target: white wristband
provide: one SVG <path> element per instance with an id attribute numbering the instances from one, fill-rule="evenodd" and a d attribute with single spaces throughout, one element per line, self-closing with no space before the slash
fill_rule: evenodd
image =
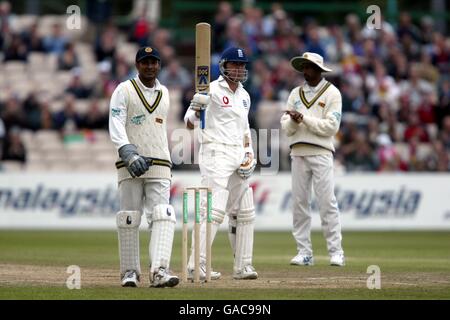
<path id="1" fill-rule="evenodd" d="M 189 118 L 187 118 L 189 122 L 193 125 L 195 125 L 195 122 L 199 120 L 200 119 L 196 116 L 196 112 L 193 112 L 192 114 L 187 117 Z"/>

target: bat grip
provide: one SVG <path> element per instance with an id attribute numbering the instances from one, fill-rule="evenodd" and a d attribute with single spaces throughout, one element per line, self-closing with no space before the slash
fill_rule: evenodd
<path id="1" fill-rule="evenodd" d="M 200 113 L 200 128 L 203 129 L 205 128 L 205 110 L 201 110 Z"/>

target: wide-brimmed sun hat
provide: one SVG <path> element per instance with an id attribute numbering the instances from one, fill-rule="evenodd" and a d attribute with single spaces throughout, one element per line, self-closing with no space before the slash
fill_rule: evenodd
<path id="1" fill-rule="evenodd" d="M 290 62 L 293 68 L 298 71 L 301 72 L 303 71 L 303 67 L 305 63 L 312 63 L 319 67 L 322 71 L 327 72 L 329 72 L 333 70 L 329 68 L 324 65 L 322 56 L 316 53 L 309 52 L 305 52 L 302 56 L 299 56 L 292 58 Z"/>

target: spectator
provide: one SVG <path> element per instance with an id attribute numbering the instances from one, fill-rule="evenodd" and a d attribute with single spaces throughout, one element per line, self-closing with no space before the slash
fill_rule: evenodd
<path id="1" fill-rule="evenodd" d="M 446 116 L 450 116 L 450 80 L 448 79 L 444 79 L 441 84 L 439 88 L 439 94 L 438 103 L 435 110 L 436 119 L 436 123 L 439 129 L 441 129 L 443 125 L 443 120 Z"/>
<path id="2" fill-rule="evenodd" d="M 191 75 L 185 68 L 181 66 L 177 60 L 171 60 L 167 66 L 162 69 L 159 78 L 162 84 L 163 84 L 169 88 L 184 89 L 191 85 Z"/>
<path id="3" fill-rule="evenodd" d="M 27 61 L 28 53 L 27 47 L 23 42 L 19 35 L 13 33 L 11 43 L 6 47 L 4 55 L 4 61 L 22 61 L 26 62 Z"/>
<path id="4" fill-rule="evenodd" d="M 62 33 L 62 27 L 59 23 L 55 23 L 52 27 L 52 34 L 44 38 L 43 42 L 44 46 L 45 49 L 47 53 L 56 54 L 57 56 L 61 55 L 64 51 L 65 46 L 68 41 L 67 37 Z"/>
<path id="5" fill-rule="evenodd" d="M 325 50 L 322 44 L 319 36 L 319 32 L 318 28 L 314 26 L 309 29 L 307 35 L 306 40 L 305 42 L 306 46 L 305 50 L 309 52 L 313 52 L 318 54 L 324 57 L 325 60 L 328 60 Z"/>
<path id="6" fill-rule="evenodd" d="M 53 117 L 54 128 L 61 131 L 77 129 L 81 127 L 82 122 L 82 118 L 76 110 L 75 103 L 75 98 L 72 94 L 67 94 L 64 99 L 64 103 L 63 110 L 55 113 Z"/>
<path id="7" fill-rule="evenodd" d="M 25 119 L 26 123 L 25 127 L 34 131 L 41 129 L 41 114 L 40 105 L 37 99 L 36 93 L 32 91 L 26 99 L 23 104 L 23 108 L 26 120 Z"/>
<path id="8" fill-rule="evenodd" d="M 26 150 L 20 136 L 20 128 L 16 127 L 12 127 L 8 134 L 8 137 L 4 146 L 2 160 L 17 161 L 24 163 L 26 162 Z"/>
<path id="9" fill-rule="evenodd" d="M 74 45 L 71 41 L 65 45 L 64 51 L 58 58 L 58 69 L 61 70 L 70 70 L 74 68 L 79 66 L 79 63 L 78 58 L 75 51 Z"/>
<path id="10" fill-rule="evenodd" d="M 424 127 L 420 122 L 420 119 L 417 113 L 412 112 L 411 114 L 410 112 L 408 119 L 408 123 L 404 133 L 404 141 L 408 142 L 415 137 L 421 142 L 429 142 L 429 137 L 427 132 Z"/>
<path id="11" fill-rule="evenodd" d="M 69 85 L 66 89 L 65 92 L 73 95 L 77 98 L 80 99 L 84 99 L 89 98 L 92 92 L 92 88 L 89 87 L 83 84 L 80 76 L 79 71 L 75 71 L 71 81 Z"/>
<path id="12" fill-rule="evenodd" d="M 226 40 L 226 28 L 227 22 L 233 15 L 233 10 L 231 4 L 227 1 L 221 1 L 218 6 L 217 13 L 215 14 L 214 21 L 212 28 L 213 52 L 222 52 L 224 48 Z"/>
<path id="13" fill-rule="evenodd" d="M 96 99 L 90 103 L 87 114 L 83 118 L 81 122 L 80 127 L 86 129 L 108 129 L 108 120 L 109 120 L 107 112 L 101 111 L 98 99 Z"/>
<path id="14" fill-rule="evenodd" d="M 377 167 L 376 159 L 375 158 L 373 149 L 370 145 L 365 138 L 365 134 L 358 132 L 357 139 L 354 150 L 350 153 L 346 159 L 346 169 L 350 171 L 375 171 Z"/>
<path id="15" fill-rule="evenodd" d="M 16 127 L 23 128 L 26 124 L 26 120 L 24 115 L 24 111 L 22 105 L 18 99 L 14 97 L 11 97 L 6 100 L 5 106 L 1 113 L 1 117 L 3 121 L 7 133 L 11 128 Z"/>
<path id="16" fill-rule="evenodd" d="M 424 160 L 425 164 L 425 169 L 428 171 L 450 171 L 450 162 L 448 152 L 446 152 L 444 145 L 441 140 L 437 140 L 433 142 L 431 151 Z"/>
<path id="17" fill-rule="evenodd" d="M 377 137 L 378 148 L 376 153 L 377 155 L 377 161 L 379 165 L 378 167 L 378 171 L 406 171 L 407 167 L 406 163 L 402 160 L 397 150 L 393 144 L 388 134 L 382 133 Z"/>
<path id="18" fill-rule="evenodd" d="M 108 25 L 104 31 L 100 35 L 99 39 L 97 41 L 95 48 L 95 53 L 97 62 L 101 62 L 106 60 L 112 63 L 116 52 L 117 38 L 117 29 L 112 25 Z"/>
<path id="19" fill-rule="evenodd" d="M 49 130 L 54 128 L 53 122 L 53 118 L 48 101 L 45 101 L 40 104 L 40 129 Z"/>
<path id="20" fill-rule="evenodd" d="M 21 36 L 22 40 L 26 46 L 29 53 L 30 52 L 32 51 L 37 52 L 44 52 L 45 50 L 43 40 L 41 36 L 39 35 L 38 30 L 38 23 L 34 22 L 29 29 L 24 31 Z"/>
<path id="21" fill-rule="evenodd" d="M 114 90 L 120 82 L 112 76 L 111 71 L 111 65 L 109 61 L 104 61 L 99 63 L 97 67 L 99 71 L 100 75 L 98 80 L 94 83 L 93 88 L 93 96 L 97 98 L 110 98 Z M 119 70 L 123 67 L 119 67 L 118 70 Z"/>
<path id="22" fill-rule="evenodd" d="M 440 139 L 443 143 L 445 148 L 446 148 L 447 152 L 450 152 L 450 116 L 446 116 L 443 120 L 443 124 L 441 133 L 440 134 Z"/>
<path id="23" fill-rule="evenodd" d="M 133 24 L 131 28 L 130 40 L 137 43 L 141 47 L 148 45 L 149 40 L 150 36 L 156 29 L 155 23 L 151 22 L 146 18 L 146 13 L 144 9 L 143 11 Z"/>
<path id="24" fill-rule="evenodd" d="M 0 159 L 2 159 L 3 153 L 3 148 L 4 144 L 5 136 L 6 133 L 4 124 L 2 119 L 0 116 Z"/>

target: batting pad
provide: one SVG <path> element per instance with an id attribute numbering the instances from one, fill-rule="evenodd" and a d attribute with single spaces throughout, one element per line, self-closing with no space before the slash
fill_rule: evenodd
<path id="1" fill-rule="evenodd" d="M 244 266 L 253 264 L 252 263 L 254 232 L 255 216 L 255 210 L 253 202 L 253 191 L 250 187 L 246 192 L 241 200 L 240 206 L 240 210 L 237 217 L 236 238 L 235 260 L 234 265 L 234 271 L 242 270 Z"/>
<path id="2" fill-rule="evenodd" d="M 151 272 L 157 271 L 160 267 L 169 268 L 173 242 L 176 221 L 175 210 L 171 205 L 163 204 L 154 207 L 152 217 L 152 230 L 150 244 Z"/>
<path id="3" fill-rule="evenodd" d="M 221 190 L 219 191 L 213 191 L 212 200 L 212 219 L 213 223 L 216 223 L 220 225 L 223 221 L 224 220 L 227 202 L 228 201 L 229 191 L 225 190 Z"/>
<path id="4" fill-rule="evenodd" d="M 116 216 L 116 222 L 118 229 L 119 246 L 120 268 L 121 276 L 123 276 L 127 270 L 135 270 L 139 276 L 141 273 L 140 266 L 139 243 L 139 228 L 141 221 L 141 215 L 140 211 L 119 211 Z"/>
<path id="5" fill-rule="evenodd" d="M 235 214 L 230 214 L 229 217 L 229 225 L 228 236 L 230 244 L 232 249 L 233 255 L 235 254 L 236 246 L 236 241 L 237 221 L 237 215 Z"/>
<path id="6" fill-rule="evenodd" d="M 225 190 L 221 190 L 217 191 L 213 191 L 212 202 L 212 207 L 211 240 L 211 245 L 212 245 L 220 225 L 223 221 L 225 216 L 225 211 L 228 199 L 229 191 Z M 206 223 L 207 221 L 205 216 L 203 216 L 200 227 L 200 263 L 205 265 L 206 261 Z M 194 232 L 192 232 L 191 253 L 188 264 L 188 269 L 194 269 L 195 258 L 194 255 L 195 241 L 195 237 Z"/>

